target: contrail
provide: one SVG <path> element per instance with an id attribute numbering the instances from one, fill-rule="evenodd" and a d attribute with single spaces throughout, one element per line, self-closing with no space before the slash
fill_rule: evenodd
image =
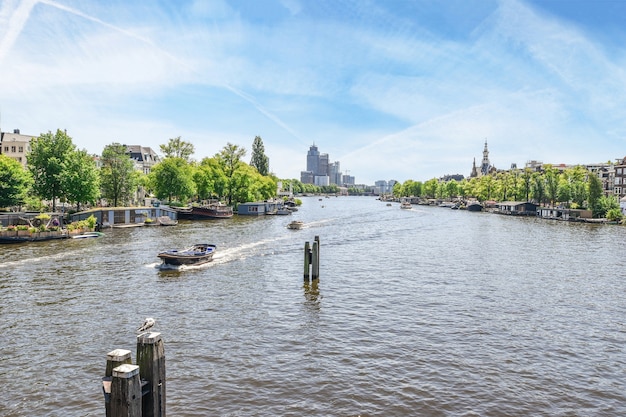
<path id="1" fill-rule="evenodd" d="M 11 48 L 21 32 L 32 11 L 33 7 L 38 3 L 47 5 L 67 12 L 96 23 L 132 38 L 147 44 L 181 66 L 198 75 L 201 75 L 197 70 L 161 48 L 148 38 L 140 36 L 132 32 L 116 26 L 95 17 L 86 14 L 76 9 L 63 5 L 51 0 L 24 0 L 20 4 L 10 18 L 6 17 L 6 19 L 9 23 L 6 35 L 0 44 L 0 63 Z M 230 91 L 250 104 L 258 111 L 304 144 L 304 140 L 298 134 L 285 123 L 258 103 L 250 96 L 232 86 L 223 83 L 222 87 Z M 0 13 L 0 17 L 10 14 L 3 9 L 8 9 L 9 5 L 7 3 Z M 0 18 L 0 23 L 4 20 Z"/>
<path id="2" fill-rule="evenodd" d="M 0 27 L 6 27 L 5 33 L 0 43 L 0 65 L 21 33 L 24 26 L 30 15 L 33 8 L 37 3 L 37 0 L 23 0 L 12 14 L 9 9 L 14 3 L 7 1 L 0 11 Z"/>

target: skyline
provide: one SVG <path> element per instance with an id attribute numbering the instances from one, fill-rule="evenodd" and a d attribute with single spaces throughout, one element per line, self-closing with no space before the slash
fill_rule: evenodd
<path id="1" fill-rule="evenodd" d="M 254 136 L 262 137 L 271 170 L 280 178 L 299 178 L 306 165 L 306 152 L 313 143 L 359 182 L 372 186 L 376 180 L 421 181 L 453 174 L 469 175 L 473 160 L 481 161 L 484 142 L 488 141 L 490 162 L 501 170 L 533 160 L 556 164 L 581 164 L 611 161 L 626 156 L 626 30 L 621 23 L 626 17 L 626 2 L 571 0 L 462 0 L 438 1 L 280 0 L 120 2 L 25 0 L 3 0 L 0 9 L 0 130 L 34 135 L 65 128 L 77 147 L 98 155 L 111 142 L 150 147 L 159 152 L 159 145 L 177 136 L 195 146 L 194 159 L 213 156 L 229 142 L 245 147 L 249 163 Z"/>

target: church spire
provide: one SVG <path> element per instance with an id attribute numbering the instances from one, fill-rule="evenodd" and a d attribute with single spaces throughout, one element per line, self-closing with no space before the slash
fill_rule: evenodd
<path id="1" fill-rule="evenodd" d="M 485 138 L 485 144 L 483 152 L 483 157 L 481 167 L 481 173 L 482 175 L 486 175 L 489 173 L 491 166 L 488 155 L 489 155 L 487 141 Z"/>

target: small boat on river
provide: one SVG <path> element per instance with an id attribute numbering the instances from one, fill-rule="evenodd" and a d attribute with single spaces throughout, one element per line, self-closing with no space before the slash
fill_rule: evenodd
<path id="1" fill-rule="evenodd" d="M 157 255 L 163 262 L 164 265 L 171 265 L 175 266 L 186 265 L 200 265 L 212 261 L 213 255 L 216 249 L 216 245 L 210 244 L 196 244 L 191 247 L 180 250 L 169 250 L 162 252 Z"/>
<path id="2" fill-rule="evenodd" d="M 104 233 L 95 231 L 93 232 L 85 232 L 81 234 L 73 236 L 72 235 L 72 239 L 79 239 L 92 238 L 96 238 L 104 236 Z"/>
<path id="3" fill-rule="evenodd" d="M 297 230 L 301 229 L 303 227 L 304 223 L 301 221 L 296 220 L 291 222 L 287 225 L 287 227 L 288 229 Z"/>
<path id="4" fill-rule="evenodd" d="M 411 203 L 407 201 L 403 201 L 401 204 L 400 208 L 403 209 L 411 209 L 412 207 Z"/>

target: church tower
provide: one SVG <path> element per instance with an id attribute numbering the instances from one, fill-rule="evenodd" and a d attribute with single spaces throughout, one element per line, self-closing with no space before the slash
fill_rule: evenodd
<path id="1" fill-rule="evenodd" d="M 485 139 L 485 143 L 483 153 L 483 158 L 481 168 L 481 174 L 486 176 L 489 172 L 491 168 L 491 166 L 488 155 L 489 155 L 488 146 L 487 147 L 487 142 Z"/>
<path id="2" fill-rule="evenodd" d="M 474 158 L 473 163 L 472 169 L 470 174 L 470 178 L 474 178 L 478 177 L 478 173 L 476 165 L 476 158 Z"/>

